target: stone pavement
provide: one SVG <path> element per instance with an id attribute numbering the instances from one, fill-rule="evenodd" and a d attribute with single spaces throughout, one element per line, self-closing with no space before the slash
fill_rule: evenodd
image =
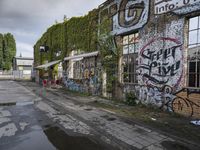
<path id="1" fill-rule="evenodd" d="M 33 92 L 22 86 L 16 82 L 10 81 L 0 81 L 1 88 L 1 95 L 3 98 L 3 103 L 0 103 L 0 150 L 57 150 L 55 149 L 64 150 L 68 149 L 71 150 L 93 150 L 94 148 L 97 150 L 118 150 L 117 148 L 113 148 L 113 146 L 97 138 L 96 134 L 89 125 L 80 120 L 69 113 L 65 111 L 61 111 L 61 107 L 57 107 L 52 103 L 37 96 Z M 16 97 L 13 95 L 16 94 Z"/>
<path id="2" fill-rule="evenodd" d="M 40 98 L 33 93 L 28 90 L 27 89 L 16 82 L 12 81 L 10 81 L 4 80 L 0 81 L 0 104 L 3 105 L 3 104 L 18 103 L 20 105 L 22 103 L 26 102 L 31 103 L 31 102 L 40 100 Z"/>
<path id="3" fill-rule="evenodd" d="M 53 89 L 45 90 L 45 92 L 41 92 L 41 88 L 39 88 L 33 83 L 29 83 L 29 85 L 25 85 L 29 90 L 33 91 L 38 94 L 45 93 L 44 95 L 41 95 L 43 99 L 45 99 L 55 104 L 69 112 L 73 116 L 75 116 L 85 123 L 87 127 L 87 129 L 91 129 L 97 131 L 103 135 L 103 139 L 109 143 L 118 144 L 120 149 L 140 149 L 151 150 L 178 149 L 176 148 L 183 149 L 199 149 L 199 147 L 183 142 L 175 137 L 170 137 L 166 135 L 153 130 L 147 128 L 141 125 L 134 123 L 130 123 L 132 124 L 126 122 L 121 118 L 116 115 L 113 112 L 87 105 L 86 103 L 96 99 L 93 97 L 83 97 L 77 96 L 73 97 Z"/>

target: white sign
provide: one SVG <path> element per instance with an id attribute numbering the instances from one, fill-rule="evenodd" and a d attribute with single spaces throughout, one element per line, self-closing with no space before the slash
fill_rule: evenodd
<path id="1" fill-rule="evenodd" d="M 154 5 L 155 14 L 161 14 L 172 11 L 185 6 L 196 3 L 200 2 L 200 0 L 155 0 L 155 7 Z"/>
<path id="2" fill-rule="evenodd" d="M 17 59 L 17 65 L 20 66 L 32 66 L 33 64 L 33 60 L 27 60 L 29 59 L 25 60 Z"/>
<path id="3" fill-rule="evenodd" d="M 31 70 L 23 70 L 23 74 L 26 75 L 31 75 Z"/>

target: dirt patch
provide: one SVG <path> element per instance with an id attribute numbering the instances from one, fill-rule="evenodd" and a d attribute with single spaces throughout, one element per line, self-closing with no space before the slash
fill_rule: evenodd
<path id="1" fill-rule="evenodd" d="M 94 109 L 90 108 L 87 108 L 83 110 L 89 111 L 92 111 Z"/>
<path id="2" fill-rule="evenodd" d="M 104 118 L 109 121 L 113 121 L 117 119 L 116 118 L 108 116 L 109 115 L 105 115 L 100 117 Z"/>

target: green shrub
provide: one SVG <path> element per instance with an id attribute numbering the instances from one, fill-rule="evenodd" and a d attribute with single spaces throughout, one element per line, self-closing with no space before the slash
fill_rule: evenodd
<path id="1" fill-rule="evenodd" d="M 130 93 L 126 93 L 126 97 L 125 102 L 127 105 L 134 106 L 136 105 L 136 96 L 134 92 L 128 92 Z"/>

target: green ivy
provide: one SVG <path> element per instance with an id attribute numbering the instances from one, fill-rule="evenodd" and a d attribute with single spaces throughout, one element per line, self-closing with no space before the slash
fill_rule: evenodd
<path id="1" fill-rule="evenodd" d="M 101 55 L 102 65 L 105 71 L 106 71 L 107 77 L 106 85 L 107 87 L 107 92 L 110 93 L 112 92 L 116 84 L 117 80 L 118 61 L 119 55 L 119 50 L 116 46 L 114 41 L 114 35 L 111 35 L 110 29 L 111 23 L 109 19 L 110 18 L 104 18 L 100 25 L 99 26 L 100 32 L 99 39 L 98 44 L 99 42 L 99 47 Z"/>
<path id="2" fill-rule="evenodd" d="M 46 59 L 46 60 L 50 61 L 58 59 L 62 59 L 67 56 L 68 56 L 71 51 L 75 50 L 87 52 L 95 51 L 99 50 L 100 52 L 101 62 L 103 67 L 107 74 L 107 92 L 111 93 L 114 87 L 117 80 L 118 61 L 119 55 L 119 50 L 116 46 L 114 40 L 114 36 L 110 34 L 111 20 L 107 17 L 103 17 L 102 22 L 101 20 L 101 25 L 98 25 L 98 10 L 94 9 L 86 15 L 81 17 L 74 17 L 68 20 L 65 18 L 63 23 L 56 24 L 50 27 L 42 36 L 37 42 L 34 47 L 34 54 L 35 66 L 40 64 L 41 61 Z M 47 53 L 39 53 L 39 45 L 48 45 L 51 50 Z M 55 54 L 58 49 L 62 51 L 61 57 L 56 58 L 54 54 Z M 98 37 L 98 28 L 100 33 Z"/>
<path id="3" fill-rule="evenodd" d="M 136 96 L 134 92 L 128 92 L 130 93 L 126 93 L 126 97 L 125 102 L 127 105 L 134 106 L 136 105 Z"/>
<path id="4" fill-rule="evenodd" d="M 35 66 L 39 65 L 42 61 L 43 60 L 48 60 L 49 62 L 53 60 L 62 59 L 67 56 L 69 55 L 69 54 L 72 50 L 76 50 L 88 52 L 95 51 L 97 50 L 97 34 L 98 14 L 98 10 L 94 9 L 94 10 L 90 12 L 86 15 L 81 17 L 74 17 L 68 20 L 65 19 L 63 23 L 58 23 L 52 26 L 48 29 L 47 30 L 37 42 L 34 47 L 34 54 Z M 45 45 L 49 46 L 50 50 L 48 53 L 40 53 L 39 50 L 40 45 Z M 58 51 L 61 50 L 61 55 L 60 57 L 56 57 L 55 55 L 57 51 Z"/>

